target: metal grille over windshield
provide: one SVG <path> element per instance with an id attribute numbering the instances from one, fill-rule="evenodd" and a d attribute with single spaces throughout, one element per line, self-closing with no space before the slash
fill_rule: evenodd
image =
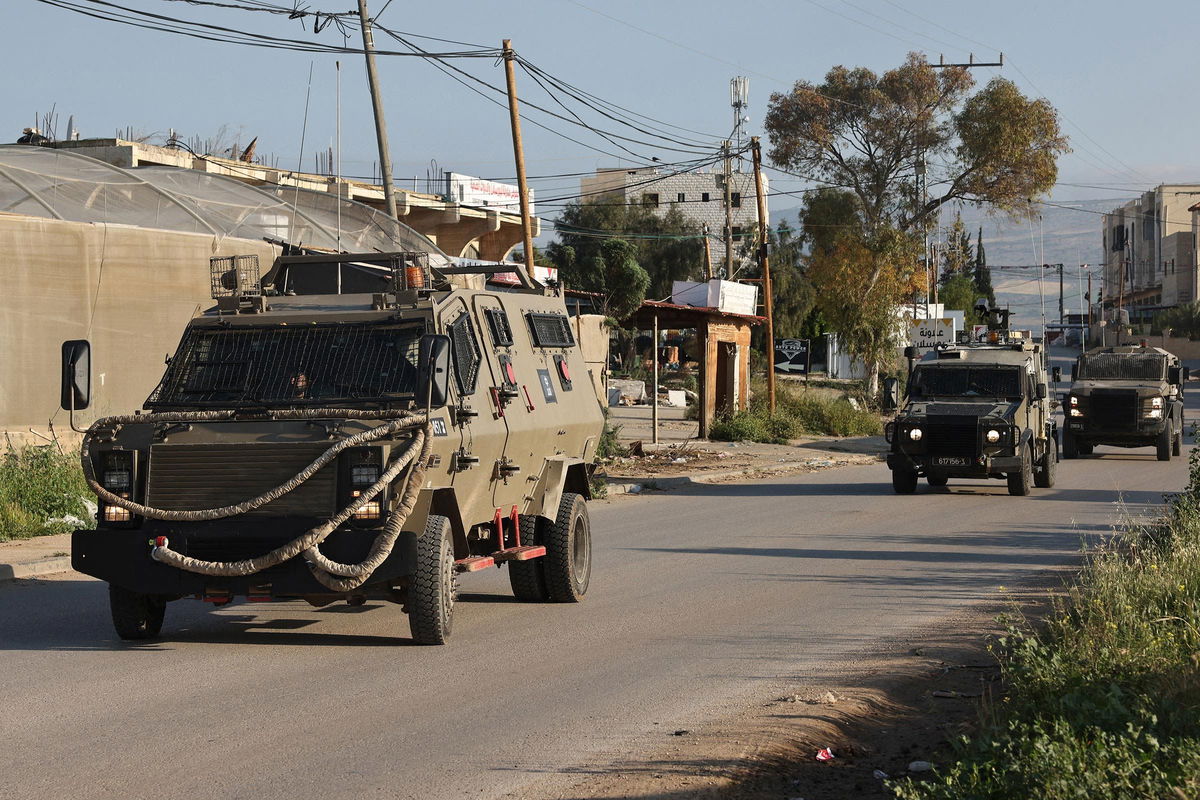
<path id="1" fill-rule="evenodd" d="M 206 328 L 188 328 L 160 383 L 145 404 L 147 408 L 190 406 L 229 407 L 252 405 L 289 406 L 369 401 L 386 402 L 415 393 L 420 327 L 355 323 L 296 326 Z"/>
<path id="2" fill-rule="evenodd" d="M 1012 368 L 978 367 L 941 367 L 917 368 L 914 373 L 910 395 L 917 397 L 948 396 L 1010 397 L 1016 397 L 1022 394 L 1019 370 Z"/>
<path id="3" fill-rule="evenodd" d="M 1079 379 L 1111 380 L 1160 381 L 1164 379 L 1166 360 L 1162 355 L 1141 355 L 1103 354 L 1084 356 L 1080 359 L 1078 373 L 1075 377 Z"/>

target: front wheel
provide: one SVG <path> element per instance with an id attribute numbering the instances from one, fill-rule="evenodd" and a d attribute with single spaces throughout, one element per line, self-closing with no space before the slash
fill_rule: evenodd
<path id="1" fill-rule="evenodd" d="M 948 476 L 943 473 L 931 472 L 927 474 L 927 481 L 930 486 L 935 487 L 945 487 L 948 483 Z"/>
<path id="2" fill-rule="evenodd" d="M 900 468 L 892 469 L 892 483 L 895 494 L 914 494 L 918 480 L 918 476 L 915 470 Z"/>
<path id="3" fill-rule="evenodd" d="M 1022 448 L 1022 462 L 1019 471 L 1007 474 L 1008 491 L 1010 495 L 1019 496 L 1029 496 L 1033 483 L 1033 459 L 1031 449 L 1028 445 Z"/>
<path id="4" fill-rule="evenodd" d="M 1156 440 L 1157 460 L 1162 461 L 1170 461 L 1172 453 L 1172 441 L 1173 437 L 1169 423 L 1160 433 Z"/>
<path id="5" fill-rule="evenodd" d="M 1040 488 L 1050 488 L 1054 486 L 1056 475 L 1056 468 L 1058 452 L 1058 446 L 1056 438 L 1050 437 L 1047 441 L 1044 455 L 1040 461 L 1034 477 L 1035 485 Z"/>
<path id="6" fill-rule="evenodd" d="M 579 602 L 585 594 L 590 583 L 591 553 L 590 521 L 585 500 L 580 494 L 563 493 L 554 525 L 548 526 L 542 543 L 547 547 L 547 554 L 543 558 L 546 587 L 550 599 L 556 602 Z"/>
<path id="7" fill-rule="evenodd" d="M 164 619 L 166 602 L 162 597 L 134 592 L 116 585 L 109 584 L 110 609 L 114 626 L 119 637 L 124 640 L 143 640 L 153 638 L 159 634 Z"/>
<path id="8" fill-rule="evenodd" d="M 1181 427 L 1174 435 L 1172 447 L 1172 456 L 1182 456 L 1183 436 L 1183 432 Z"/>
<path id="9" fill-rule="evenodd" d="M 546 602 L 549 598 L 549 593 L 547 588 L 543 558 L 536 558 L 525 561 L 511 561 L 508 566 L 510 585 L 516 598 L 528 602 Z M 538 529 L 539 517 L 532 515 L 520 515 L 519 520 L 521 540 L 521 545 L 538 545 L 542 543 Z"/>
<path id="10" fill-rule="evenodd" d="M 454 555 L 450 524 L 445 516 L 429 515 L 423 532 L 417 542 L 417 566 L 410 580 L 407 603 L 412 637 L 415 643 L 425 645 L 438 645 L 446 643 L 451 634 L 455 599 Z"/>

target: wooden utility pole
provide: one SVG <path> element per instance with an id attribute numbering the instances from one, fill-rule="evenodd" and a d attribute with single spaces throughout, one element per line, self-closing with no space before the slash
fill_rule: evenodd
<path id="1" fill-rule="evenodd" d="M 709 227 L 706 223 L 702 228 L 703 234 L 705 278 L 708 281 L 713 279 L 712 261 L 710 237 Z"/>
<path id="2" fill-rule="evenodd" d="M 394 219 L 398 216 L 392 176 L 392 168 L 386 126 L 376 70 L 371 22 L 367 11 L 366 0 L 358 0 L 358 6 L 364 52 L 366 60 L 367 73 L 375 122 L 385 204 L 387 214 Z"/>
<path id="3" fill-rule="evenodd" d="M 510 40 L 506 39 L 501 43 L 505 68 L 511 127 L 519 192 L 520 211 L 522 220 L 525 257 L 525 269 L 517 274 L 526 288 L 536 288 L 532 278 L 534 254 L 530 208 L 521 134 L 514 66 L 515 53 L 512 49 Z"/>
<path id="4" fill-rule="evenodd" d="M 731 183 L 732 170 L 731 163 L 730 141 L 725 141 L 722 148 L 724 153 L 723 166 L 724 242 L 725 251 L 724 258 L 726 280 L 731 280 L 733 273 L 733 243 L 732 228 Z"/>
<path id="5" fill-rule="evenodd" d="M 766 201 L 762 185 L 760 140 L 757 136 L 751 139 L 758 219 L 759 240 L 757 249 L 763 287 L 766 322 L 766 352 L 768 399 L 770 413 L 774 414 L 776 402 L 774 360 L 775 348 L 773 326 L 773 303 L 768 250 L 768 239 L 769 221 L 766 211 Z"/>

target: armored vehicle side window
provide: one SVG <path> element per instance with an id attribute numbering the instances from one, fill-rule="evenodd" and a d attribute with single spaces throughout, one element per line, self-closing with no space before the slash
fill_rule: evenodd
<path id="1" fill-rule="evenodd" d="M 1166 359 L 1160 355 L 1135 355 L 1100 353 L 1080 357 L 1075 379 L 1108 380 L 1160 381 L 1165 377 Z"/>
<path id="2" fill-rule="evenodd" d="M 940 366 L 936 367 L 918 367 L 914 372 L 910 395 L 916 397 L 965 396 L 994 397 L 1019 397 L 1023 395 L 1021 373 L 1017 368 L 971 366 Z"/>
<path id="3" fill-rule="evenodd" d="M 193 407 L 233 407 L 249 405 L 288 406 L 337 402 L 385 402 L 415 393 L 420 327 L 355 323 L 291 326 L 188 327 L 162 379 L 145 404 L 147 408 Z"/>
<path id="4" fill-rule="evenodd" d="M 526 314 L 532 337 L 535 346 L 545 348 L 563 348 L 575 346 L 575 341 L 568 318 L 564 315 L 548 313 L 536 313 L 532 312 Z"/>
<path id="5" fill-rule="evenodd" d="M 470 395 L 475 392 L 480 364 L 481 356 L 469 315 L 464 313 L 446 328 L 451 341 L 454 360 L 456 383 L 461 394 Z"/>
<path id="6" fill-rule="evenodd" d="M 505 311 L 501 308 L 486 308 L 484 309 L 493 344 L 500 347 L 507 347 L 513 344 L 513 334 Z"/>

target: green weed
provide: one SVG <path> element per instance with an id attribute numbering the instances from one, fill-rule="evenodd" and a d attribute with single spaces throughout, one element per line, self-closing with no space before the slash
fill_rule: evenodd
<path id="1" fill-rule="evenodd" d="M 51 522 L 52 519 L 70 516 L 86 520 L 89 513 L 82 499 L 92 495 L 83 478 L 77 452 L 63 453 L 55 446 L 26 446 L 18 448 L 10 447 L 0 457 L 0 541 L 71 531 L 75 525 L 64 521 Z"/>

